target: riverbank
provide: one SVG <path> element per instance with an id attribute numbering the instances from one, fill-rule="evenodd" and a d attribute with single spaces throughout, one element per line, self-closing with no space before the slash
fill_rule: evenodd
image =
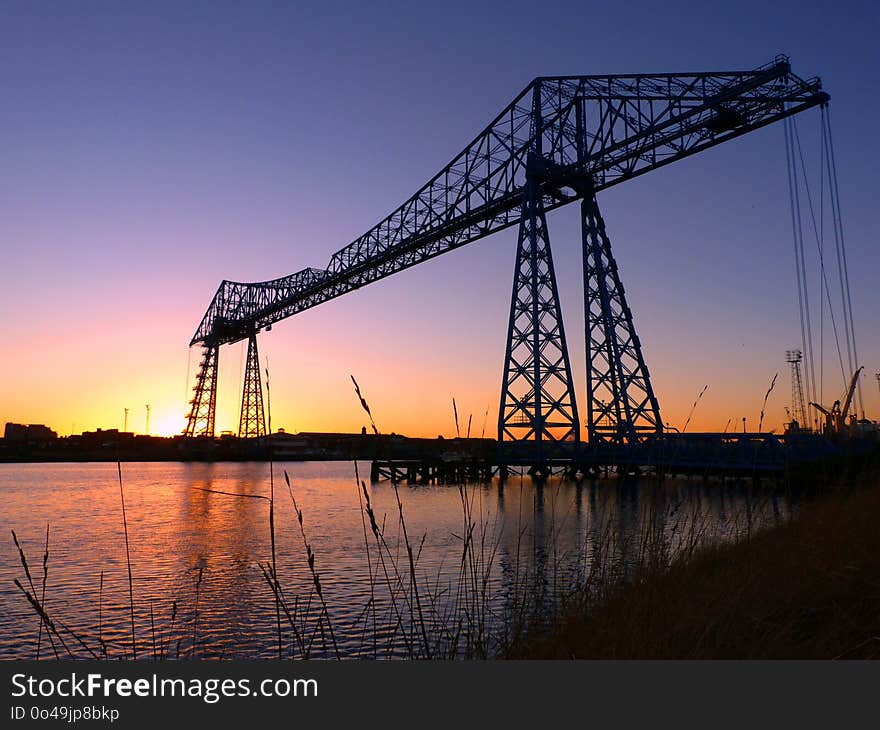
<path id="1" fill-rule="evenodd" d="M 395 434 L 339 433 L 295 433 L 276 432 L 266 439 L 240 439 L 228 433 L 216 438 L 188 439 L 182 435 L 162 437 L 99 429 L 98 431 L 37 441 L 17 440 L 0 438 L 0 463 L 88 462 L 247 461 L 268 461 L 269 457 L 277 461 L 344 461 L 382 459 L 486 459 L 496 448 L 495 439 L 475 438 L 413 438 Z"/>
<path id="2" fill-rule="evenodd" d="M 779 527 L 743 538 L 736 543 L 701 549 L 686 559 L 660 569 L 645 568 L 595 606 L 580 602 L 556 627 L 516 646 L 512 655 L 521 658 L 610 659 L 880 659 L 880 480 L 874 475 L 872 486 L 836 492 L 804 505 L 795 518 Z"/>

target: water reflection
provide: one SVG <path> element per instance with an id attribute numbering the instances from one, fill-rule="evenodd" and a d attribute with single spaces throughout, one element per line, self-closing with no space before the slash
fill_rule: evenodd
<path id="1" fill-rule="evenodd" d="M 673 555 L 696 541 L 722 540 L 785 520 L 793 507 L 784 497 L 754 495 L 742 484 L 669 480 L 661 484 L 623 480 L 535 483 L 519 476 L 506 482 L 466 487 L 368 485 L 368 494 L 388 547 L 387 559 L 408 571 L 408 558 L 401 534 L 397 500 L 399 495 L 429 616 L 426 622 L 447 622 L 460 604 L 462 575 L 483 592 L 482 620 L 514 622 L 519 614 L 550 615 L 574 584 L 601 566 L 618 568 L 624 576 L 645 550 L 647 537 Z M 271 559 L 268 513 L 269 467 L 265 464 L 162 464 L 123 464 L 135 598 L 136 633 L 141 656 L 165 652 L 173 656 L 273 657 L 277 651 L 274 597 L 257 564 Z M 100 634 L 112 656 L 127 653 L 131 647 L 125 555 L 115 464 L 0 465 L 0 482 L 6 527 L 17 530 L 33 568 L 40 564 L 47 522 L 52 526 L 46 608 L 94 642 Z M 347 463 L 276 464 L 276 530 L 279 578 L 289 607 L 302 628 L 315 619 L 318 603 L 293 507 L 281 471 L 289 472 L 340 647 L 345 655 L 370 655 L 387 639 L 393 656 L 407 651 L 400 641 L 415 634 L 411 626 L 374 637 L 368 628 L 395 614 L 394 600 L 375 586 L 382 576 L 376 541 L 363 521 L 353 465 Z M 11 581 L 23 573 L 10 539 L 0 544 L 0 609 L 9 619 L 0 628 L 0 657 L 33 657 L 35 652 L 38 621 Z M 316 640 L 313 656 L 329 655 L 329 646 Z M 297 651 L 291 631 L 287 630 L 285 653 Z M 467 565 L 462 560 L 465 539 L 472 546 Z M 408 586 L 404 583 L 395 600 L 406 603 Z"/>

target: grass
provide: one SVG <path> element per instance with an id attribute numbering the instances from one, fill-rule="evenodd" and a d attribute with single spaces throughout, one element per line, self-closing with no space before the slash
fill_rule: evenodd
<path id="1" fill-rule="evenodd" d="M 517 644 L 511 655 L 520 658 L 613 659 L 880 659 L 880 531 L 876 528 L 880 514 L 880 485 L 834 494 L 805 505 L 795 518 L 775 529 L 746 534 L 734 543 L 703 547 L 666 564 L 641 564 L 630 580 L 620 582 L 598 600 L 586 596 L 552 627 Z"/>

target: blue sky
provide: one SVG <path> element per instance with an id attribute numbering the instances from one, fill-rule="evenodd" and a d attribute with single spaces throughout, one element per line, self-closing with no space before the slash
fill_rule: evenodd
<path id="1" fill-rule="evenodd" d="M 0 325 L 0 419 L 50 423 L 60 430 L 120 426 L 122 409 L 152 402 L 155 421 L 172 431 L 184 410 L 186 346 L 220 279 L 259 280 L 318 265 L 396 207 L 459 151 L 532 77 L 539 75 L 751 68 L 787 53 L 797 74 L 822 77 L 831 105 L 860 358 L 867 370 L 865 407 L 875 419 L 880 413 L 875 372 L 880 371 L 880 349 L 873 317 L 880 307 L 874 209 L 876 185 L 880 7 L 875 3 L 513 3 L 98 3 L 4 2 L 0 39 L 0 81 L 6 97 L 0 109 Z M 755 418 L 773 372 L 781 372 L 769 421 L 778 427 L 789 399 L 783 351 L 800 343 L 782 131 L 778 124 L 608 191 L 599 198 L 666 419 L 680 426 L 701 386 L 711 385 L 694 419 L 696 427 L 721 429 L 728 418 Z M 280 324 L 260 345 L 272 364 L 275 422 L 292 430 L 355 429 L 362 424 L 346 376 L 354 371 L 384 420 L 383 430 L 431 435 L 452 429 L 449 397 L 456 394 L 462 412 L 497 408 L 515 244 L 511 230 Z M 574 208 L 551 214 L 549 224 L 581 403 L 584 388 L 579 236 Z M 220 426 L 235 428 L 242 348 L 235 346 L 223 358 Z M 809 155 L 818 149 L 817 111 L 799 119 Z"/>

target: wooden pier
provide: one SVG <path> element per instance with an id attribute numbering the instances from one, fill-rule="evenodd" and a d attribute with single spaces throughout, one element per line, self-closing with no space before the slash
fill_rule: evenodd
<path id="1" fill-rule="evenodd" d="M 785 476 L 793 470 L 852 453 L 878 448 L 875 441 L 837 443 L 817 434 L 780 435 L 761 433 L 720 434 L 716 433 L 681 434 L 659 434 L 634 443 L 580 443 L 542 444 L 539 452 L 533 442 L 506 442 L 478 455 L 433 455 L 422 458 L 377 458 L 372 463 L 370 480 L 414 484 L 452 484 L 506 478 L 517 473 L 543 479 L 552 475 L 575 479 L 627 474 L 655 473 L 669 476 L 682 475 L 729 476 L 760 478 L 776 478 Z"/>
<path id="2" fill-rule="evenodd" d="M 398 483 L 444 484 L 491 480 L 494 476 L 507 476 L 499 471 L 499 467 L 491 465 L 490 461 L 479 459 L 457 460 L 421 459 L 393 460 L 373 460 L 371 468 L 371 482 L 386 480 Z"/>

